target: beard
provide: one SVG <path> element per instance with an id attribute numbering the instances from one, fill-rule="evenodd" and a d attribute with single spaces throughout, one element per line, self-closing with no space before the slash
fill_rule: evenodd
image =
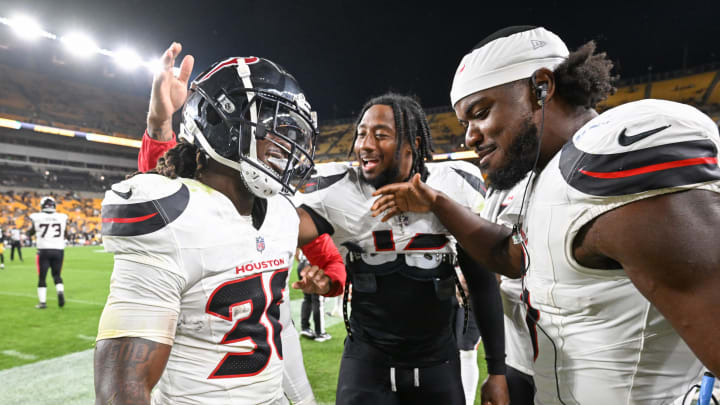
<path id="1" fill-rule="evenodd" d="M 361 180 L 377 189 L 385 185 L 390 184 L 395 182 L 399 175 L 400 166 L 396 164 L 381 172 L 381 173 L 374 178 L 370 179 L 366 178 L 362 170 L 360 170 L 360 178 Z"/>
<path id="2" fill-rule="evenodd" d="M 507 163 L 498 169 L 488 173 L 488 183 L 494 188 L 500 190 L 507 190 L 513 187 L 525 177 L 529 171 L 533 170 L 539 146 L 539 141 L 537 136 L 538 132 L 537 127 L 529 117 L 525 122 L 519 134 L 513 141 L 507 151 Z"/>

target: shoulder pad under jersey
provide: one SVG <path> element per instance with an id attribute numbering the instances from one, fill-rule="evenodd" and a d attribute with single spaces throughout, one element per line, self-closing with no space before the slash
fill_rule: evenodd
<path id="1" fill-rule="evenodd" d="M 616 107 L 596 117 L 583 126 L 561 150 L 559 159 L 559 167 L 564 180 L 572 187 L 586 194 L 597 196 L 615 196 L 633 194 L 665 188 L 684 186 L 711 181 L 720 180 L 720 169 L 717 162 L 720 139 L 717 126 L 707 115 L 688 105 L 662 100 L 641 100 Z"/>
<path id="2" fill-rule="evenodd" d="M 430 175 L 444 173 L 445 175 L 454 174 L 459 176 L 471 187 L 485 197 L 486 187 L 479 168 L 475 165 L 469 162 L 460 160 L 450 161 L 434 162 L 425 163 Z"/>
<path id="3" fill-rule="evenodd" d="M 332 163 L 319 164 L 315 166 L 317 173 L 308 180 L 300 192 L 304 193 L 310 193 L 321 190 L 330 186 L 345 177 L 352 168 L 345 163 L 334 162 Z"/>
<path id="4" fill-rule="evenodd" d="M 102 205 L 102 234 L 106 236 L 134 236 L 146 234 L 159 230 L 179 217 L 188 205 L 190 194 L 188 187 L 179 180 L 153 174 L 140 174 L 129 179 L 113 185 L 110 190 L 106 192 Z"/>

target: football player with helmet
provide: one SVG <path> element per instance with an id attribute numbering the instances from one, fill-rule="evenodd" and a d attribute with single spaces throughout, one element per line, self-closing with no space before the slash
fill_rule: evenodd
<path id="1" fill-rule="evenodd" d="M 192 67 L 191 56 L 183 60 L 179 77 L 172 79 L 172 64 L 181 47 L 174 43 L 164 56 L 165 70 L 154 79 L 150 117 L 155 117 L 153 109 L 168 107 L 168 118 L 184 103 L 181 142 L 167 152 L 156 174 L 140 174 L 113 186 L 103 202 L 103 235 L 106 249 L 116 254 L 110 294 L 100 322 L 95 357 L 95 384 L 98 403 L 121 399 L 140 403 L 269 404 L 288 403 L 283 394 L 283 384 L 297 379 L 282 363 L 298 364 L 304 375 L 299 347 L 288 353 L 286 343 L 298 340 L 290 321 L 287 275 L 300 236 L 298 215 L 292 203 L 280 193 L 294 191 L 311 171 L 317 130 L 315 119 L 296 80 L 278 64 L 259 57 L 228 58 L 214 64 L 194 80 L 186 101 L 187 83 Z M 315 403 L 311 392 L 289 393 L 295 403 Z M 338 266 L 330 254 L 321 265 Z M 335 255 L 341 268 L 343 262 L 336 250 Z"/>
<path id="2" fill-rule="evenodd" d="M 643 100 L 627 103 L 598 114 L 594 107 L 613 92 L 610 60 L 591 41 L 572 53 L 557 35 L 541 27 L 518 26 L 505 28 L 484 39 L 462 59 L 453 80 L 451 99 L 458 119 L 467 127 L 466 144 L 477 151 L 481 168 L 497 189 L 511 189 L 531 172 L 535 174 L 522 194 L 518 221 L 511 228 L 482 220 L 416 176 L 411 182 L 385 187 L 373 210 L 386 218 L 409 211 L 434 212 L 472 256 L 488 268 L 514 278 L 525 276 L 522 295 L 535 352 L 534 378 L 537 389 L 536 404 L 630 404 L 671 403 L 683 395 L 702 376 L 703 364 L 716 375 L 720 372 L 720 308 L 716 303 L 720 280 L 720 251 L 716 247 L 720 218 L 720 137 L 717 124 L 692 106 L 661 100 Z"/>
<path id="3" fill-rule="evenodd" d="M 64 286 L 61 273 L 64 257 L 65 240 L 66 236 L 67 214 L 56 212 L 56 202 L 52 196 L 46 196 L 41 199 L 40 204 L 41 211 L 30 215 L 32 226 L 28 232 L 30 236 L 35 235 L 37 247 L 37 264 L 38 282 L 37 293 L 39 301 L 35 308 L 42 309 L 47 308 L 46 301 L 47 286 L 46 279 L 49 268 L 55 284 L 59 308 L 65 305 Z"/>

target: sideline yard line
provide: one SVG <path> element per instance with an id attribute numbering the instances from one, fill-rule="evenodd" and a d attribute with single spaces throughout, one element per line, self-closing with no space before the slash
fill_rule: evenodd
<path id="1" fill-rule="evenodd" d="M 99 303 L 99 302 L 66 298 L 66 302 L 97 306 L 104 307 L 105 302 Z M 6 291 L 0 291 L 0 295 L 14 296 L 32 298 L 37 299 L 37 295 L 28 293 L 21 293 Z M 49 296 L 47 301 L 55 301 L 58 299 Z"/>
<path id="2" fill-rule="evenodd" d="M 0 404 L 7 405 L 54 405 L 58 404 L 69 405 L 85 405 L 94 403 L 95 398 L 93 376 L 93 355 L 94 349 L 87 350 L 0 371 Z M 296 329 L 300 329 L 300 315 L 302 299 L 291 300 L 291 311 Z M 326 327 L 341 322 L 341 318 L 325 316 Z M 10 295 L 36 298 L 36 295 L 5 292 L 0 291 L 0 295 Z M 89 304 L 103 306 L 103 304 L 88 301 L 74 300 Z M 83 335 L 76 335 L 79 339 L 95 338 Z M 321 403 L 318 405 L 332 405 L 332 403 Z M 15 352 L 22 355 L 33 356 L 23 353 Z M 43 387 L 42 391 L 36 388 Z"/>
<path id="3" fill-rule="evenodd" d="M 92 336 L 90 336 L 82 334 L 77 334 L 76 337 L 82 340 L 93 341 L 93 343 L 96 339 L 96 337 Z"/>
<path id="4" fill-rule="evenodd" d="M 301 315 L 301 306 L 303 299 L 295 299 L 291 301 L 291 314 L 296 328 L 299 332 L 301 329 L 301 325 L 300 321 Z M 333 317 L 323 314 L 324 318 L 325 327 L 327 328 L 338 323 L 343 322 L 342 317 Z M 334 305 L 334 302 L 326 302 L 323 311 L 328 312 L 332 309 L 332 305 Z M 311 318 L 312 321 L 312 315 Z"/>
<path id="5" fill-rule="evenodd" d="M 93 348 L 84 351 L 37 362 L 0 371 L 0 399 L 0 403 L 7 405 L 20 405 L 24 404 L 47 405 L 57 404 L 78 405 L 85 405 L 94 403 L 93 360 Z"/>
<path id="6" fill-rule="evenodd" d="M 23 353 L 15 350 L 2 350 L 1 354 L 22 359 L 23 360 L 33 360 L 37 359 L 37 356 L 30 354 Z"/>

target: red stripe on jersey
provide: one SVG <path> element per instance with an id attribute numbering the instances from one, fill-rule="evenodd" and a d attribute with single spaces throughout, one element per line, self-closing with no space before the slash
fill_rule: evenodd
<path id="1" fill-rule="evenodd" d="M 611 172 L 593 172 L 580 169 L 579 171 L 584 174 L 592 177 L 608 179 L 611 178 L 622 178 L 629 177 L 641 174 L 681 167 L 708 164 L 717 164 L 718 162 L 716 157 L 705 157 L 701 158 L 694 158 L 668 162 L 664 163 L 651 165 L 633 169 Z"/>
<path id="2" fill-rule="evenodd" d="M 127 218 L 102 218 L 102 222 L 105 223 L 132 223 L 141 222 L 151 218 L 158 214 L 159 213 L 155 212 L 154 213 L 147 215 L 139 217 Z"/>

